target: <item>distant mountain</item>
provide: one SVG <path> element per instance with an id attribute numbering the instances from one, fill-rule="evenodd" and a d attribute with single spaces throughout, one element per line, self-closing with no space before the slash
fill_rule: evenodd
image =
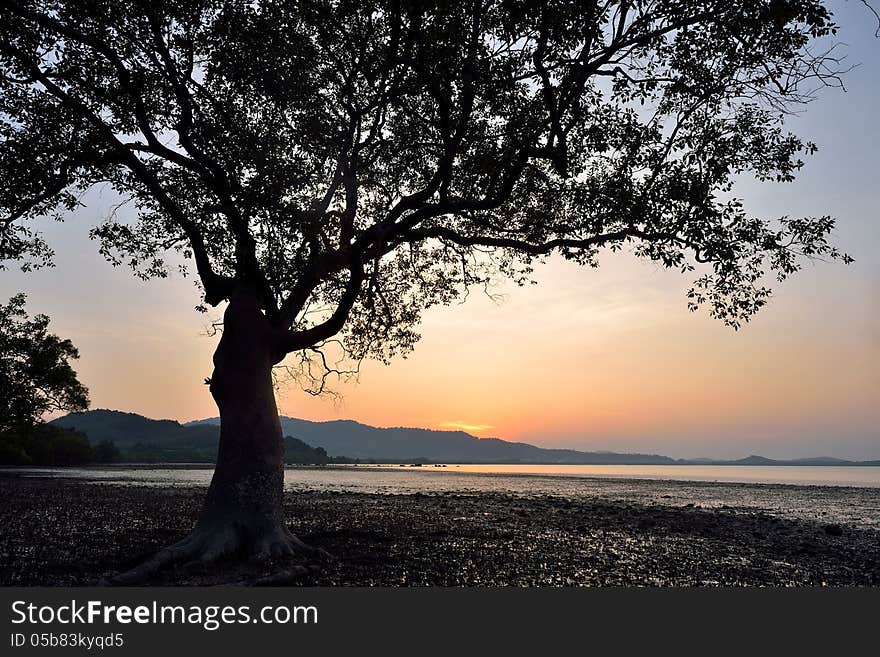
<path id="1" fill-rule="evenodd" d="M 134 462 L 215 462 L 220 429 L 216 425 L 206 424 L 185 426 L 173 420 L 154 420 L 132 413 L 101 409 L 82 413 L 70 414 L 49 423 L 61 428 L 75 429 L 86 434 L 93 446 L 105 440 L 114 443 L 121 452 L 123 460 Z M 285 440 L 285 461 L 289 463 L 307 463 L 322 464 L 328 461 L 327 453 L 321 448 L 315 448 L 296 438 L 287 436 Z"/>
<path id="2" fill-rule="evenodd" d="M 872 466 L 880 465 L 880 460 L 866 461 L 852 461 L 830 457 L 816 457 L 782 460 L 769 458 L 757 455 L 752 455 L 738 460 L 716 461 L 706 461 L 709 463 L 713 463 L 725 465 L 757 465 L 780 466 L 849 466 L 853 465 Z M 698 461 L 690 461 L 695 463 Z"/>
<path id="3" fill-rule="evenodd" d="M 76 413 L 53 420 L 50 424 L 65 428 L 74 428 L 87 434 L 91 442 L 111 441 L 121 448 L 141 444 L 151 444 L 161 447 L 172 447 L 185 446 L 195 448 L 216 448 L 218 433 L 216 426 L 198 425 L 185 426 L 174 420 L 155 420 L 133 413 L 102 409 Z"/>
<path id="4" fill-rule="evenodd" d="M 509 442 L 494 438 L 480 439 L 460 431 L 440 431 L 412 428 L 378 428 L 347 420 L 319 422 L 281 417 L 283 433 L 317 449 L 322 448 L 328 455 L 375 461 L 507 463 L 579 464 L 671 464 L 677 462 L 665 456 L 642 454 L 619 454 L 611 452 L 586 452 L 564 449 L 545 449 L 524 443 Z M 163 453 L 184 450 L 198 450 L 199 460 L 204 460 L 204 450 L 216 451 L 219 417 L 183 424 L 170 420 L 153 420 L 136 414 L 102 409 L 69 415 L 55 420 L 51 424 L 83 431 L 93 444 L 105 440 L 113 442 L 124 452 L 135 456 L 159 450 Z"/>
<path id="5" fill-rule="evenodd" d="M 491 463 L 578 464 L 675 464 L 675 460 L 668 457 L 651 454 L 623 454 L 611 452 L 586 452 L 568 449 L 546 449 L 525 443 L 504 441 L 496 438 L 481 439 L 461 431 L 445 431 L 416 428 L 379 428 L 348 420 L 316 422 L 281 416 L 283 434 L 297 437 L 311 445 L 324 448 L 329 455 L 396 462 L 405 461 Z M 220 424 L 218 417 L 187 423 L 187 427 L 201 427 Z"/>
<path id="6" fill-rule="evenodd" d="M 510 442 L 494 438 L 481 439 L 461 431 L 443 431 L 415 428 L 379 428 L 348 420 L 317 422 L 282 416 L 281 421 L 287 454 L 298 453 L 317 457 L 319 449 L 331 456 L 382 462 L 418 462 L 475 463 L 688 465 L 693 464 L 734 465 L 880 465 L 880 460 L 856 462 L 824 457 L 789 460 L 776 460 L 754 455 L 734 461 L 703 459 L 684 460 L 653 454 L 578 451 L 569 449 L 547 449 L 520 442 Z M 56 426 L 76 429 L 85 433 L 93 444 L 106 440 L 113 442 L 127 455 L 142 460 L 171 460 L 177 456 L 196 455 L 200 458 L 182 458 L 178 460 L 213 460 L 219 435 L 219 417 L 182 424 L 171 420 L 153 420 L 136 414 L 105 410 L 95 410 L 66 416 L 53 421 Z M 147 458 L 159 452 L 162 459 Z M 316 452 L 304 452 L 306 448 Z"/>
<path id="7" fill-rule="evenodd" d="M 505 441 L 495 438 L 480 439 L 461 431 L 443 431 L 413 428 L 379 428 L 348 420 L 317 422 L 282 416 L 281 422 L 284 435 L 294 435 L 312 445 L 324 447 L 330 455 L 342 455 L 359 458 L 384 459 L 391 461 L 431 461 L 489 463 L 574 464 L 607 464 L 678 465 L 701 464 L 728 465 L 871 465 L 880 466 L 880 461 L 849 461 L 828 457 L 778 460 L 752 455 L 740 460 L 678 459 L 655 454 L 625 453 L 540 448 L 526 443 Z M 219 417 L 189 422 L 185 426 L 219 425 Z"/>

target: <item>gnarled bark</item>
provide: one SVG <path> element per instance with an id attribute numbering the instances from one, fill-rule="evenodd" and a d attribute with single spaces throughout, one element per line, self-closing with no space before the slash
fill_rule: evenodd
<path id="1" fill-rule="evenodd" d="M 221 425 L 217 464 L 197 530 L 213 531 L 217 528 L 233 531 L 244 542 L 256 542 L 282 525 L 281 504 L 283 481 L 283 441 L 272 382 L 271 368 L 274 364 L 274 349 L 271 328 L 254 298 L 240 294 L 233 297 L 225 314 L 223 334 L 214 356 L 214 369 L 209 387 L 220 411 Z"/>
<path id="2" fill-rule="evenodd" d="M 146 563 L 115 578 L 114 583 L 132 584 L 145 579 L 167 565 L 191 561 L 211 562 L 223 557 L 237 555 L 246 558 L 266 559 L 303 554 L 327 554 L 303 543 L 286 528 L 282 508 L 284 467 L 282 433 L 272 384 L 272 368 L 278 359 L 278 351 L 271 326 L 253 296 L 239 293 L 232 297 L 225 313 L 223 334 L 214 356 L 214 369 L 210 382 L 210 389 L 220 411 L 221 425 L 216 467 L 198 523 L 192 533 L 182 541 L 164 549 Z"/>

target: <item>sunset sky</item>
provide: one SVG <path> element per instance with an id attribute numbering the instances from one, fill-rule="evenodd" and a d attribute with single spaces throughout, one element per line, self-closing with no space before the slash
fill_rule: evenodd
<path id="1" fill-rule="evenodd" d="M 794 184 L 774 185 L 743 181 L 736 191 L 753 213 L 763 216 L 830 214 L 838 218 L 837 243 L 857 259 L 854 265 L 815 263 L 777 289 L 771 303 L 738 333 L 701 313 L 688 313 L 684 294 L 692 279 L 623 254 L 605 254 L 597 271 L 554 260 L 538 272 L 538 285 L 525 289 L 502 285 L 500 304 L 475 292 L 464 305 L 435 309 L 426 314 L 416 352 L 387 366 L 365 362 L 358 383 L 336 386 L 342 398 L 312 398 L 290 385 L 278 391 L 281 413 L 314 420 L 349 418 L 374 425 L 461 428 L 479 436 L 525 441 L 544 446 L 662 453 L 674 456 L 739 457 L 753 452 L 773 457 L 830 455 L 848 458 L 880 458 L 880 198 L 880 135 L 876 114 L 880 101 L 880 46 L 869 14 L 857 3 L 846 3 L 839 12 L 850 64 L 861 64 L 846 76 L 847 93 L 829 89 L 789 126 L 821 147 Z M 57 253 L 55 268 L 25 275 L 10 270 L 0 275 L 0 298 L 27 291 L 29 312 L 50 314 L 54 331 L 73 340 L 82 353 L 76 369 L 91 392 L 93 407 L 134 411 L 151 417 L 189 420 L 217 414 L 203 378 L 209 375 L 216 338 L 207 336 L 206 326 L 221 313 L 199 314 L 192 309 L 200 300 L 192 283 L 179 278 L 145 283 L 103 261 L 86 230 L 108 214 L 114 195 L 97 189 L 86 197 L 88 207 L 45 231 Z"/>

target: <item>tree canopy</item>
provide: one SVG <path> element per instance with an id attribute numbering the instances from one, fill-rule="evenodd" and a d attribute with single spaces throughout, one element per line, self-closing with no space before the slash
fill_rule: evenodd
<path id="1" fill-rule="evenodd" d="M 601 248 L 622 249 L 696 277 L 688 301 L 736 328 L 767 302 L 766 275 L 785 278 L 810 257 L 849 259 L 829 242 L 832 218 L 754 217 L 733 192 L 739 175 L 790 182 L 815 145 L 785 131 L 783 120 L 823 86 L 839 84 L 833 16 L 820 0 L 471 0 L 454 3 L 424 0 L 76 0 L 1 0 L 0 5 L 0 256 L 26 267 L 45 264 L 52 255 L 32 220 L 75 208 L 84 189 L 107 182 L 135 207 L 134 220 L 111 216 L 92 229 L 105 257 L 146 277 L 167 275 L 170 252 L 179 251 L 193 264 L 207 304 L 217 305 L 240 289 L 253 295 L 276 331 L 278 356 L 315 347 L 338 334 L 350 355 L 384 358 L 413 346 L 420 313 L 500 274 L 525 283 L 537 262 L 552 254 L 594 267 Z"/>
<path id="2" fill-rule="evenodd" d="M 79 381 L 69 362 L 80 355 L 70 341 L 48 332 L 49 318 L 45 315 L 28 316 L 24 308 L 26 297 L 18 293 L 6 305 L 0 304 L 0 434 L 24 434 L 40 423 L 42 416 L 51 411 L 76 412 L 86 410 L 89 404 L 88 391 Z"/>

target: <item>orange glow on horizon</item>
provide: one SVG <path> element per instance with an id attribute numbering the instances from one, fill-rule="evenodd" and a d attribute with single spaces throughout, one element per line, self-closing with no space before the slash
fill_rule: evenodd
<path id="1" fill-rule="evenodd" d="M 493 425 L 487 424 L 475 424 L 458 421 L 453 421 L 451 422 L 445 422 L 435 425 L 436 429 L 446 430 L 458 430 L 474 434 L 483 433 L 494 428 Z"/>
<path id="2" fill-rule="evenodd" d="M 554 260 L 539 271 L 539 286 L 506 289 L 507 300 L 500 304 L 475 294 L 466 304 L 430 310 L 420 328 L 424 337 L 410 356 L 387 365 L 365 361 L 358 381 L 332 385 L 339 398 L 313 398 L 290 382 L 277 391 L 280 413 L 311 420 L 351 419 L 379 427 L 405 426 L 464 431 L 476 436 L 528 442 L 543 446 L 620 451 L 644 451 L 693 456 L 724 454 L 741 457 L 754 449 L 741 442 L 741 436 L 775 445 L 778 453 L 789 454 L 811 434 L 826 441 L 804 453 L 836 455 L 834 440 L 842 428 L 863 439 L 867 459 L 880 448 L 875 429 L 880 425 L 880 345 L 870 327 L 880 327 L 875 309 L 842 296 L 834 279 L 847 272 L 807 270 L 741 331 L 736 333 L 702 314 L 687 313 L 683 292 L 688 282 L 673 272 L 659 271 L 622 253 L 605 259 L 600 269 L 584 271 L 569 263 Z M 143 287 L 123 278 L 127 295 L 146 295 L 156 312 L 118 311 L 112 322 L 73 321 L 32 299 L 33 309 L 53 311 L 53 329 L 74 340 L 83 357 L 75 365 L 92 394 L 93 408 L 111 408 L 184 421 L 218 414 L 203 379 L 211 373 L 211 355 L 217 340 L 203 329 L 217 316 L 197 317 L 185 305 L 196 295 L 186 282 L 159 281 Z"/>
<path id="3" fill-rule="evenodd" d="M 556 257 L 535 266 L 536 286 L 505 284 L 491 291 L 505 297 L 499 304 L 474 289 L 465 304 L 430 308 L 416 329 L 422 336 L 413 353 L 386 366 L 368 361 L 361 367 L 358 382 L 330 383 L 340 397 L 313 398 L 291 383 L 277 390 L 281 414 L 317 421 L 349 419 L 376 426 L 449 429 L 548 447 L 665 453 L 671 456 L 741 457 L 753 452 L 772 457 L 821 456 L 880 460 L 880 240 L 876 176 L 880 139 L 875 117 L 880 101 L 880 55 L 873 29 L 852 6 L 847 56 L 862 64 L 847 74 L 848 94 L 825 93 L 803 114 L 786 118 L 786 128 L 821 146 L 791 184 L 760 183 L 745 175 L 737 179 L 735 192 L 751 215 L 771 218 L 831 215 L 838 221 L 833 243 L 856 259 L 851 266 L 812 262 L 783 284 L 768 281 L 774 292 L 771 302 L 737 333 L 701 312 L 687 312 L 686 292 L 695 277 L 640 260 L 627 251 L 599 254 L 600 268 L 582 268 Z M 0 276 L 0 302 L 20 291 L 28 293 L 28 312 L 49 314 L 53 333 L 72 340 L 82 356 L 74 365 L 91 394 L 92 408 L 107 408 L 184 421 L 218 415 L 204 378 L 210 377 L 217 338 L 208 327 L 223 314 L 219 307 L 202 316 L 192 311 L 201 299 L 191 280 L 174 277 L 144 282 L 102 260 L 87 231 L 115 209 L 119 199 L 97 187 L 87 192 L 65 223 L 46 220 L 37 225 L 56 252 L 56 266 L 24 274 L 11 268 Z"/>

